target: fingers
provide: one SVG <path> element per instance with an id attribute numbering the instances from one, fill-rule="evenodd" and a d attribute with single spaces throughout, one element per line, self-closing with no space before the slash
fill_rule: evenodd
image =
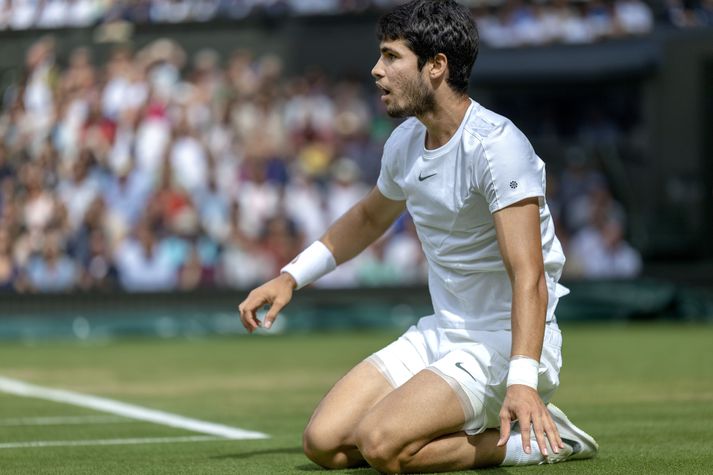
<path id="1" fill-rule="evenodd" d="M 239 306 L 240 319 L 243 325 L 250 334 L 260 326 L 260 322 L 257 317 L 256 310 L 266 303 L 264 298 L 258 296 L 255 292 L 251 292 L 248 296 Z"/>
<path id="2" fill-rule="evenodd" d="M 240 318 L 243 325 L 250 334 L 261 325 L 256 313 L 258 309 L 269 303 L 270 307 L 264 320 L 264 326 L 267 330 L 271 327 L 278 314 L 291 299 L 295 283 L 294 279 L 288 273 L 284 273 L 269 282 L 255 289 L 249 293 L 247 298 L 239 305 Z"/>
<path id="3" fill-rule="evenodd" d="M 518 414 L 518 419 L 521 433 L 523 449 L 525 453 L 530 454 L 531 450 L 530 436 L 531 422 L 530 415 L 526 413 L 522 418 Z"/>
<path id="4" fill-rule="evenodd" d="M 557 427 L 550 415 L 549 411 L 543 406 L 540 412 L 533 415 L 532 420 L 532 427 L 535 432 L 535 437 L 541 453 L 546 457 L 549 455 L 547 444 L 549 440 L 549 445 L 552 451 L 557 455 L 564 445 L 559 435 Z"/>
<path id="5" fill-rule="evenodd" d="M 549 455 L 547 443 L 549 440 L 549 447 L 556 455 L 564 446 L 560 437 L 558 429 L 546 407 L 542 404 L 540 409 L 532 412 L 531 416 L 527 416 L 531 422 L 532 430 L 534 430 L 535 436 L 540 451 L 545 457 Z M 520 423 L 523 439 L 523 447 L 527 453 L 530 453 L 530 424 Z"/>
<path id="6" fill-rule="evenodd" d="M 528 454 L 532 454 L 531 439 L 531 431 L 534 431 L 534 438 L 542 455 L 546 457 L 550 455 L 549 450 L 557 454 L 564 446 L 556 426 L 551 415 L 537 393 L 530 389 L 515 385 L 508 389 L 508 393 L 501 409 L 500 416 L 501 425 L 500 438 L 497 445 L 501 446 L 505 445 L 510 434 L 510 423 L 513 418 L 519 422 L 520 435 L 522 439 L 523 451 Z M 546 446 L 548 441 L 550 446 Z"/>
<path id="7" fill-rule="evenodd" d="M 241 305 L 239 308 L 241 322 L 245 329 L 250 333 L 251 333 L 259 326 L 259 322 L 254 311 L 246 308 Z"/>
<path id="8" fill-rule="evenodd" d="M 559 453 L 559 449 L 564 448 L 564 444 L 561 439 L 559 432 L 556 425 L 552 419 L 550 413 L 546 409 L 545 414 L 545 431 L 550 443 L 550 445 L 555 453 Z"/>
<path id="9" fill-rule="evenodd" d="M 270 329 L 274 321 L 282 308 L 287 304 L 285 302 L 277 298 L 273 303 L 269 310 L 264 319 L 264 328 Z"/>
<path id="10" fill-rule="evenodd" d="M 537 415 L 535 415 L 532 420 L 533 429 L 535 433 L 535 437 L 541 453 L 546 457 L 549 455 L 548 453 L 543 424 L 541 417 Z"/>
<path id="11" fill-rule="evenodd" d="M 497 446 L 504 446 L 507 442 L 510 436 L 511 424 L 511 418 L 509 412 L 504 412 L 506 413 L 501 412 L 500 417 L 500 438 L 498 441 Z"/>
<path id="12" fill-rule="evenodd" d="M 276 295 L 269 290 L 259 288 L 252 291 L 244 301 L 238 306 L 241 322 L 248 332 L 251 333 L 261 326 L 267 329 L 271 328 L 278 314 L 287 304 L 290 300 L 290 295 L 285 296 L 280 294 Z M 262 325 L 257 316 L 257 310 L 268 303 L 270 306 Z"/>

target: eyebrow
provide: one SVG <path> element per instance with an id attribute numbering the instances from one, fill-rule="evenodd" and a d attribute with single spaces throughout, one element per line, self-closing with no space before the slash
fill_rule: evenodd
<path id="1" fill-rule="evenodd" d="M 390 53 L 396 55 L 400 54 L 395 50 L 386 46 L 382 46 L 380 49 L 380 51 L 382 54 L 386 53 Z"/>

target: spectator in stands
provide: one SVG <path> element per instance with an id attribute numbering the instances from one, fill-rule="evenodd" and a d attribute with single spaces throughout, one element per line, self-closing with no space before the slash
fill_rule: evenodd
<path id="1" fill-rule="evenodd" d="M 0 28 L 17 30 L 73 27 L 86 28 L 98 22 L 113 24 L 124 21 L 132 23 L 185 23 L 227 19 L 238 20 L 254 14 L 280 19 L 287 16 L 346 14 L 365 11 L 370 8 L 388 9 L 400 0 L 352 0 L 348 2 L 337 0 L 147 0 L 112 2 L 101 2 L 94 0 L 0 0 Z M 652 19 L 650 7 L 639 0 L 616 0 L 612 3 L 622 24 L 618 27 L 611 22 L 613 14 L 606 14 L 597 0 L 586 2 L 568 1 L 569 8 L 563 9 L 560 1 L 523 3 L 519 0 L 493 6 L 489 14 L 483 14 L 483 7 L 474 7 L 484 42 L 495 47 L 508 47 L 545 44 L 552 40 L 578 43 L 610 37 L 612 32 L 609 27 L 613 25 L 615 34 L 640 34 L 651 30 Z M 672 24 L 682 27 L 710 25 L 710 0 L 668 0 L 667 11 Z M 577 25 L 585 27 L 581 36 L 576 29 Z M 583 15 L 588 18 L 583 23 L 578 17 Z M 477 5 L 483 2 L 470 2 Z"/>
<path id="2" fill-rule="evenodd" d="M 382 236 L 364 251 L 364 256 L 358 261 L 359 265 L 356 269 L 356 277 L 359 286 L 373 287 L 386 286 L 392 286 L 402 284 L 403 280 L 400 275 L 401 269 L 393 266 L 385 260 L 385 250 L 388 240 L 388 236 Z"/>
<path id="3" fill-rule="evenodd" d="M 566 211 L 566 223 L 568 228 L 568 232 L 573 235 L 585 227 L 592 226 L 594 222 L 614 220 L 618 221 L 623 226 L 626 220 L 624 208 L 619 202 L 615 200 L 606 184 L 602 182 L 592 187 L 587 194 L 580 195 L 570 203 L 567 204 Z"/>
<path id="4" fill-rule="evenodd" d="M 79 281 L 79 286 L 81 290 L 88 291 L 103 291 L 114 290 L 118 288 L 119 278 L 119 274 L 112 255 L 109 242 L 106 235 L 101 231 L 97 230 L 92 232 L 89 237 L 88 252 L 83 262 L 81 262 L 81 273 Z"/>
<path id="5" fill-rule="evenodd" d="M 650 7 L 641 0 L 617 0 L 614 5 L 615 17 L 623 32 L 630 35 L 640 35 L 650 32 L 653 28 L 654 20 L 653 13 Z"/>
<path id="6" fill-rule="evenodd" d="M 119 273 L 120 282 L 123 288 L 129 291 L 139 292 L 146 291 L 167 291 L 176 288 L 178 267 L 162 241 L 157 235 L 150 222 L 144 220 L 139 223 L 135 236 L 124 241 L 115 252 L 115 259 Z"/>
<path id="7" fill-rule="evenodd" d="M 190 192 L 205 188 L 208 182 L 207 175 L 211 158 L 208 154 L 206 148 L 200 139 L 196 130 L 189 122 L 184 112 L 178 122 L 174 127 L 174 136 L 168 147 L 168 157 L 176 186 Z"/>
<path id="8" fill-rule="evenodd" d="M 240 213 L 241 220 L 240 224 L 242 231 L 253 238 L 258 238 L 265 222 L 278 214 L 281 194 L 279 186 L 268 178 L 267 167 L 267 158 L 259 149 L 247 152 L 251 154 L 244 160 L 243 178 L 235 188 L 236 198 L 241 210 L 247 211 Z"/>
<path id="9" fill-rule="evenodd" d="M 349 158 L 345 157 L 335 162 L 332 168 L 332 177 L 327 188 L 327 195 L 329 199 L 327 203 L 327 222 L 332 223 L 341 216 L 368 193 L 369 189 L 365 184 L 360 181 L 361 172 L 355 162 Z"/>
<path id="10" fill-rule="evenodd" d="M 611 38 L 619 34 L 618 26 L 615 21 L 613 8 L 611 3 L 600 0 L 592 0 L 587 3 L 586 10 L 586 19 L 589 28 L 596 39 L 604 39 Z"/>
<path id="11" fill-rule="evenodd" d="M 393 237 L 386 242 L 384 251 L 383 260 L 386 266 L 397 271 L 397 277 L 396 282 L 402 285 L 415 285 L 422 284 L 427 281 L 428 268 L 426 259 L 423 253 L 420 242 L 416 233 L 416 228 L 410 215 L 405 215 L 400 221 L 404 228 L 395 233 Z"/>
<path id="12" fill-rule="evenodd" d="M 666 10 L 667 20 L 673 25 L 680 28 L 701 27 L 700 18 L 696 13 L 700 3 L 696 0 L 666 0 Z"/>
<path id="13" fill-rule="evenodd" d="M 518 40 L 513 31 L 508 10 L 504 8 L 492 7 L 486 10 L 484 8 L 477 10 L 476 19 L 481 40 L 486 44 L 495 48 L 504 48 L 517 46 Z"/>
<path id="14" fill-rule="evenodd" d="M 698 6 L 695 11 L 697 19 L 699 24 L 705 26 L 713 26 L 713 0 L 701 0 Z"/>
<path id="15" fill-rule="evenodd" d="M 14 183 L 6 181 L 3 184 L 2 194 L 3 198 L 2 203 L 2 209 L 0 215 L 0 229 L 6 230 L 11 240 L 12 247 L 11 251 L 17 261 L 18 242 L 21 236 L 24 232 L 24 228 L 19 211 L 18 200 L 15 196 L 14 192 L 15 190 Z"/>
<path id="16" fill-rule="evenodd" d="M 194 290 L 200 288 L 209 288 L 215 286 L 215 267 L 205 265 L 201 258 L 198 245 L 195 242 L 191 244 L 187 259 L 179 269 L 178 282 L 178 288 L 181 290 Z"/>
<path id="17" fill-rule="evenodd" d="M 230 231 L 221 260 L 222 276 L 223 282 L 229 286 L 239 288 L 246 288 L 274 275 L 272 273 L 274 264 L 261 248 L 253 237 L 243 231 L 240 206 L 236 201 L 231 208 Z"/>
<path id="18" fill-rule="evenodd" d="M 0 143 L 0 185 L 2 188 L 2 193 L 0 193 L 0 205 L 7 197 L 6 187 L 5 183 L 9 183 L 9 186 L 13 186 L 13 180 L 15 173 L 14 166 L 9 162 L 8 152 L 4 143 Z"/>
<path id="19" fill-rule="evenodd" d="M 91 173 L 91 168 L 94 160 L 91 154 L 88 150 L 84 150 L 80 156 L 72 165 L 71 176 L 60 181 L 58 188 L 58 194 L 60 199 L 67 208 L 70 225 L 73 230 L 78 228 L 84 219 L 86 212 L 90 205 L 100 193 L 100 184 L 97 177 Z"/>
<path id="20" fill-rule="evenodd" d="M 41 254 L 30 258 L 27 267 L 27 278 L 31 290 L 41 292 L 62 292 L 71 290 L 76 286 L 78 279 L 78 270 L 73 260 L 64 253 L 64 247 L 61 232 L 53 230 L 45 235 Z"/>
<path id="21" fill-rule="evenodd" d="M 266 220 L 263 227 L 260 238 L 260 244 L 263 250 L 263 254 L 269 258 L 271 263 L 270 275 L 277 275 L 280 269 L 288 263 L 304 246 L 304 238 L 290 218 L 283 214 L 279 214 Z"/>
<path id="22" fill-rule="evenodd" d="M 135 166 L 133 160 L 129 159 L 128 163 L 114 173 L 110 173 L 104 178 L 103 187 L 103 197 L 107 207 L 108 217 L 119 234 L 125 234 L 136 225 L 143 212 L 152 190 L 153 186 L 150 175 L 139 169 Z"/>
<path id="23" fill-rule="evenodd" d="M 559 27 L 560 35 L 560 41 L 566 44 L 582 44 L 593 43 L 598 39 L 594 30 L 587 17 L 587 8 L 586 4 L 569 4 L 564 0 L 555 4 L 559 11 L 560 17 L 560 23 Z"/>
<path id="24" fill-rule="evenodd" d="M 322 191 L 314 176 L 301 168 L 298 163 L 294 165 L 291 174 L 291 178 L 283 192 L 281 205 L 286 214 L 292 218 L 303 233 L 305 242 L 311 242 L 321 236 L 327 225 L 326 204 Z"/>
<path id="25" fill-rule="evenodd" d="M 596 218 L 594 223 L 578 232 L 572 239 L 568 249 L 568 260 L 565 273 L 568 277 L 600 279 L 613 278 L 632 278 L 638 276 L 642 268 L 642 260 L 640 254 L 628 243 L 623 239 L 623 227 L 618 219 L 603 215 Z"/>
<path id="26" fill-rule="evenodd" d="M 202 227 L 211 238 L 218 242 L 222 242 L 226 240 L 230 231 L 230 196 L 219 189 L 215 170 L 209 168 L 207 185 L 194 191 L 193 198 L 200 217 Z"/>
<path id="27" fill-rule="evenodd" d="M 11 29 L 20 30 L 30 29 L 33 26 L 36 14 L 36 6 L 34 0 L 7 0 L 9 11 L 8 25 Z"/>
<path id="28" fill-rule="evenodd" d="M 0 227 L 0 292 L 17 290 L 20 274 L 20 269 L 16 264 L 14 259 L 12 246 L 13 242 L 11 234 L 6 228 Z"/>
<path id="29" fill-rule="evenodd" d="M 95 64 L 88 48 L 74 50 L 64 71 L 55 65 L 53 40 L 43 38 L 28 50 L 26 75 L 7 90 L 0 116 L 0 230 L 10 236 L 9 248 L 0 249 L 0 285 L 22 291 L 32 275 L 35 289 L 45 289 L 36 269 L 68 269 L 67 260 L 73 262 L 74 274 L 65 288 L 104 289 L 119 285 L 128 290 L 190 289 L 210 285 L 245 287 L 266 280 L 299 240 L 318 238 L 326 225 L 365 193 L 365 183 L 374 183 L 384 139 L 395 124 L 374 114 L 383 105 L 360 83 L 353 80 L 334 82 L 318 71 L 288 78 L 283 75 L 281 62 L 273 56 L 257 57 L 246 51 L 235 52 L 223 66 L 215 52 L 202 50 L 188 63 L 186 53 L 172 41 L 159 40 L 135 53 L 123 47 L 111 52 L 107 64 Z M 354 260 L 319 284 L 332 287 L 355 286 L 367 273 L 374 282 L 423 283 L 423 262 L 410 225 L 404 224 L 371 251 L 370 260 Z M 557 232 L 582 230 L 589 222 L 580 220 L 598 199 L 592 191 L 605 181 L 581 148 L 569 154 L 558 192 L 564 226 Z M 519 27 L 519 43 L 538 44 L 560 40 L 555 28 L 543 27 L 559 17 L 554 6 L 524 3 L 514 0 L 501 16 L 510 32 Z M 575 140 L 585 143 L 617 140 L 618 128 L 605 120 L 589 120 Z M 593 4 L 582 15 L 590 23 L 614 10 Z M 43 239 L 50 229 L 57 246 Z M 557 7 L 570 10 L 568 2 L 561 0 Z M 43 8 L 57 7 L 48 1 Z"/>
<path id="30" fill-rule="evenodd" d="M 150 16 L 151 21 L 158 23 L 181 23 L 189 21 L 191 18 L 191 2 L 187 0 L 156 0 L 151 2 Z"/>
<path id="31" fill-rule="evenodd" d="M 562 205 L 561 210 L 562 223 L 569 233 L 573 233 L 587 223 L 589 219 L 589 211 L 582 212 L 580 208 L 587 208 L 586 203 L 589 199 L 591 191 L 604 186 L 605 179 L 602 173 L 592 166 L 590 158 L 585 150 L 579 147 L 570 147 L 566 152 L 566 162 L 559 181 L 559 201 Z"/>
<path id="32" fill-rule="evenodd" d="M 24 186 L 25 190 L 25 194 L 22 200 L 22 209 L 23 223 L 33 237 L 41 235 L 45 231 L 57 210 L 57 200 L 54 194 L 54 190 L 45 187 L 43 172 L 38 166 L 32 163 L 26 163 L 20 171 L 20 179 Z"/>
<path id="33" fill-rule="evenodd" d="M 76 230 L 68 234 L 68 250 L 75 260 L 79 263 L 85 265 L 91 260 L 91 239 L 94 234 L 98 234 L 116 240 L 127 231 L 126 229 L 120 229 L 112 227 L 113 223 L 107 215 L 105 201 L 98 195 L 90 204 L 85 214 L 81 223 Z"/>
<path id="34" fill-rule="evenodd" d="M 38 14 L 34 25 L 39 28 L 58 28 L 68 24 L 67 14 L 69 13 L 67 2 L 63 0 L 38 0 L 37 5 Z"/>

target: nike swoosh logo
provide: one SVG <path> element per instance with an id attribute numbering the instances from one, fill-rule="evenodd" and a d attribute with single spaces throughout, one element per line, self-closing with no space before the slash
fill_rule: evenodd
<path id="1" fill-rule="evenodd" d="M 418 179 L 420 180 L 418 181 L 423 181 L 427 179 L 436 175 L 438 173 L 433 173 L 433 174 L 425 176 L 422 176 L 420 173 Z"/>
<path id="2" fill-rule="evenodd" d="M 478 382 L 478 381 L 467 369 L 463 367 L 461 362 L 456 362 L 455 365 L 458 368 L 462 370 L 468 374 L 474 381 Z"/>
<path id="3" fill-rule="evenodd" d="M 573 450 L 573 454 L 575 454 L 581 451 L 582 449 L 581 445 L 579 442 L 569 439 L 562 437 L 561 438 L 562 442 L 570 446 Z"/>

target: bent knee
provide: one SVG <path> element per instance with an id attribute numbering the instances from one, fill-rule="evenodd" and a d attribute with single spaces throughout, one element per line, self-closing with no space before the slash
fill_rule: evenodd
<path id="1" fill-rule="evenodd" d="M 381 472 L 392 473 L 397 473 L 401 472 L 407 457 L 403 445 L 399 443 L 397 435 L 381 426 L 363 425 L 362 423 L 357 430 L 356 435 L 356 445 L 364 459 L 374 468 Z"/>
<path id="2" fill-rule="evenodd" d="M 346 468 L 348 463 L 348 458 L 344 452 L 343 445 L 343 438 L 328 429 L 309 424 L 303 433 L 303 450 L 306 456 L 313 462 L 325 468 Z"/>

